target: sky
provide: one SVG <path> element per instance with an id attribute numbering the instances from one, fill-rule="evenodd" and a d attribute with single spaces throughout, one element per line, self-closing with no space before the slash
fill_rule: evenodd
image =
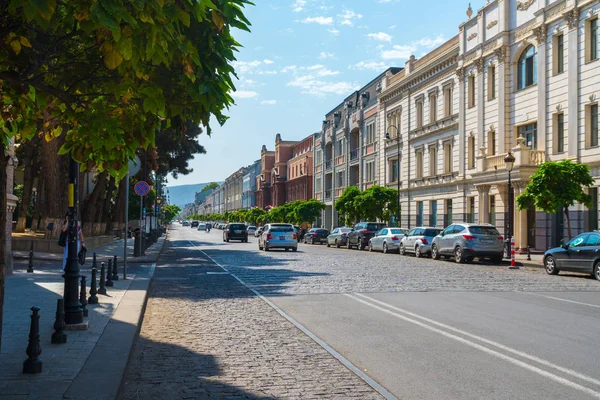
<path id="1" fill-rule="evenodd" d="M 467 20 L 468 1 L 446 0 L 254 0 L 255 6 L 248 6 L 244 13 L 251 23 L 251 33 L 235 30 L 234 37 L 242 46 L 233 65 L 239 78 L 236 82 L 237 91 L 232 94 L 236 103 L 226 114 L 231 118 L 222 126 L 213 120 L 211 138 L 204 134 L 198 140 L 207 149 L 207 154 L 197 155 L 189 162 L 194 171 L 188 175 L 168 178 L 170 186 L 223 180 L 242 166 L 247 166 L 260 158 L 260 153 L 263 143 L 270 150 L 274 150 L 275 136 L 279 132 L 284 140 L 299 140 L 319 131 L 325 115 L 353 92 L 366 84 L 390 67 L 403 67 L 410 54 L 419 58 L 457 34 L 459 25 Z M 484 0 L 471 1 L 474 14 L 485 4 Z"/>

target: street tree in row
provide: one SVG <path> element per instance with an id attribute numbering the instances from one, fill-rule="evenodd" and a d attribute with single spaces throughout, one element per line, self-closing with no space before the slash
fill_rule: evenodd
<path id="1" fill-rule="evenodd" d="M 292 203 L 293 207 L 293 220 L 297 225 L 301 225 L 305 223 L 312 223 L 319 217 L 321 213 L 326 207 L 324 203 L 318 200 L 314 199 L 310 199 L 305 201 L 301 200 L 296 201 Z"/>
<path id="2" fill-rule="evenodd" d="M 168 204 L 166 205 L 165 205 L 163 209 L 164 209 L 165 221 L 168 223 L 172 222 L 175 218 L 181 212 L 181 208 L 176 205 Z"/>
<path id="3" fill-rule="evenodd" d="M 583 190 L 595 184 L 588 165 L 567 160 L 554 162 L 546 162 L 540 165 L 532 176 L 523 193 L 516 198 L 517 205 L 520 210 L 534 207 L 548 213 L 554 213 L 562 207 L 567 224 L 568 238 L 572 238 L 569 208 L 577 203 L 590 207 L 592 203 L 592 197 Z"/>
<path id="4" fill-rule="evenodd" d="M 360 193 L 354 200 L 354 206 L 356 211 L 361 217 L 361 219 L 368 221 L 384 221 L 389 220 L 390 216 L 397 213 L 397 205 L 398 191 L 395 189 L 375 185 Z"/>
<path id="5" fill-rule="evenodd" d="M 358 222 L 360 218 L 360 214 L 357 209 L 355 204 L 355 200 L 361 193 L 360 189 L 355 186 L 348 186 L 343 192 L 334 205 L 337 212 L 344 225 L 351 226 Z"/>

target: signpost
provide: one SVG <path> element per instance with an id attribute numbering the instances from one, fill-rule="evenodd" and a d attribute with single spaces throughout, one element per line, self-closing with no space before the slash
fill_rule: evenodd
<path id="1" fill-rule="evenodd" d="M 123 280 L 127 279 L 127 247 L 128 240 L 129 222 L 129 218 L 128 214 L 129 210 L 129 180 L 131 176 L 137 174 L 141 168 L 141 162 L 140 158 L 136 155 L 135 159 L 129 161 L 128 166 L 128 170 L 126 178 L 126 186 L 125 193 L 126 191 L 125 211 L 124 244 L 124 259 Z"/>

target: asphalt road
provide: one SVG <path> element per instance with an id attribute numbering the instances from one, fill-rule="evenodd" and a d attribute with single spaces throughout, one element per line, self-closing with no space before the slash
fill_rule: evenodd
<path id="1" fill-rule="evenodd" d="M 177 225 L 171 235 L 179 240 L 185 238 L 256 291 L 264 296 L 353 364 L 400 399 L 581 399 L 600 398 L 600 351 L 596 338 L 600 329 L 600 283 L 587 276 L 577 274 L 549 276 L 541 269 L 509 270 L 503 266 L 476 264 L 458 265 L 451 261 L 437 261 L 393 254 L 381 254 L 300 244 L 298 253 L 278 251 L 260 252 L 254 237 L 247 243 L 222 243 L 222 231 L 201 232 Z"/>

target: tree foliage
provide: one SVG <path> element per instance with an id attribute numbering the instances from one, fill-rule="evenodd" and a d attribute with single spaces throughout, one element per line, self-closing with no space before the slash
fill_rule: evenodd
<path id="1" fill-rule="evenodd" d="M 190 121 L 187 121 L 183 124 L 176 124 L 167 129 L 161 131 L 156 134 L 157 170 L 157 174 L 165 177 L 168 173 L 172 173 L 173 177 L 177 178 L 179 174 L 186 175 L 194 171 L 189 166 L 189 161 L 197 154 L 206 154 L 206 149 L 198 143 L 197 138 L 202 134 L 202 129 Z"/>
<path id="2" fill-rule="evenodd" d="M 360 214 L 357 209 L 355 204 L 355 200 L 361 193 L 360 189 L 355 186 L 348 186 L 343 192 L 339 199 L 335 203 L 335 208 L 338 214 L 343 221 L 344 225 L 351 226 L 355 224 L 360 218 Z"/>
<path id="3" fill-rule="evenodd" d="M 304 201 L 302 200 L 298 200 L 293 203 L 293 220 L 297 225 L 301 225 L 304 223 L 311 223 L 317 219 L 320 215 L 321 211 L 325 209 L 326 205 L 322 202 L 318 200 L 314 199 Z"/>
<path id="4" fill-rule="evenodd" d="M 219 184 L 215 182 L 210 182 L 210 183 L 203 187 L 201 191 L 202 192 L 207 191 L 211 189 L 215 189 L 219 187 Z"/>
<path id="5" fill-rule="evenodd" d="M 591 206 L 592 200 L 591 196 L 585 193 L 584 189 L 592 186 L 594 181 L 589 168 L 586 164 L 573 163 L 570 159 L 554 162 L 546 162 L 540 165 L 537 170 L 531 177 L 523 193 L 516 198 L 518 209 L 525 209 L 534 207 L 548 213 L 554 213 L 562 207 L 566 218 L 569 238 L 572 237 L 571 232 L 570 220 L 568 208 L 576 203 Z"/>
<path id="6" fill-rule="evenodd" d="M 395 189 L 375 185 L 361 192 L 355 199 L 354 204 L 356 210 L 363 220 L 372 221 L 379 220 L 383 221 L 389 218 L 390 213 L 396 213 L 397 205 L 398 191 Z"/>
<path id="7" fill-rule="evenodd" d="M 170 204 L 168 204 L 164 206 L 164 210 L 165 220 L 167 223 L 173 221 L 173 220 L 182 210 L 179 206 Z"/>

